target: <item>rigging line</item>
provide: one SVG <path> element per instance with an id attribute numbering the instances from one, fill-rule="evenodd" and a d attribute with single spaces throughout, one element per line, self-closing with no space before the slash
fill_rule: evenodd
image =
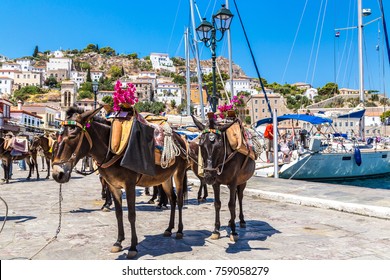
<path id="1" fill-rule="evenodd" d="M 258 67 L 255 59 L 254 56 L 249 40 L 244 26 L 237 6 L 236 0 L 233 0 L 236 10 L 240 22 L 244 33 L 247 44 L 249 48 L 252 60 L 254 64 L 255 69 L 258 77 L 261 88 L 264 94 L 264 95 L 268 108 L 271 118 L 273 117 L 273 113 L 270 104 L 264 85 L 262 81 Z"/>
<path id="2" fill-rule="evenodd" d="M 317 36 L 318 27 L 322 12 L 323 2 L 325 0 L 321 0 L 321 2 L 320 9 L 318 14 L 316 26 L 314 36 L 312 45 L 310 53 L 308 65 L 306 73 L 305 82 L 307 82 L 311 64 L 313 52 L 314 50 L 315 43 Z"/>
<path id="3" fill-rule="evenodd" d="M 383 27 L 384 33 L 386 44 L 388 60 L 390 65 L 390 46 L 388 36 L 387 27 L 385 17 L 383 4 L 382 0 L 378 0 L 380 1 L 380 7 L 382 18 Z"/>
<path id="4" fill-rule="evenodd" d="M 180 0 L 178 4 L 176 13 L 173 25 L 171 32 L 169 42 L 168 40 L 167 53 L 169 53 L 170 46 L 172 39 L 176 23 L 178 16 L 179 11 L 181 2 L 181 0 Z"/>
<path id="5" fill-rule="evenodd" d="M 301 25 L 305 12 L 307 6 L 308 0 L 306 0 L 299 22 L 297 30 L 295 34 L 295 35 L 292 46 L 290 50 L 290 52 L 287 61 L 282 77 L 282 82 L 285 81 L 285 77 L 287 69 L 289 65 L 293 50 L 295 46 L 296 40 L 298 36 L 298 35 Z"/>
<path id="6" fill-rule="evenodd" d="M 349 38 L 350 32 L 355 32 L 348 29 L 346 33 L 344 45 L 339 63 L 339 65 L 336 76 L 336 83 L 339 79 L 339 77 L 341 69 L 342 69 L 341 66 L 343 62 L 347 47 Z M 351 26 L 350 21 L 351 23 L 351 10 L 352 12 L 351 5 L 352 5 L 351 0 L 350 0 L 349 4 L 348 13 L 347 26 Z M 353 39 L 353 36 L 352 37 Z"/>
<path id="7" fill-rule="evenodd" d="M 316 55 L 314 64 L 313 69 L 312 77 L 311 82 L 312 85 L 314 81 L 314 79 L 318 58 L 320 46 L 321 41 L 323 32 L 323 28 L 326 15 L 327 7 L 328 0 L 326 0 L 324 8 L 324 11 L 321 26 L 320 33 L 317 45 Z"/>

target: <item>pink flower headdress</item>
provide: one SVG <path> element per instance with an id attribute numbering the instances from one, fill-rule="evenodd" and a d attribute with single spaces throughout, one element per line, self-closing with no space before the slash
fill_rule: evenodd
<path id="1" fill-rule="evenodd" d="M 118 80 L 116 83 L 115 88 L 114 86 L 115 91 L 113 95 L 113 110 L 118 112 L 122 109 L 126 108 L 130 108 L 133 105 L 138 102 L 138 98 L 135 96 L 136 88 L 134 84 L 130 83 L 127 84 L 127 88 L 126 89 L 122 89 L 122 83 Z"/>

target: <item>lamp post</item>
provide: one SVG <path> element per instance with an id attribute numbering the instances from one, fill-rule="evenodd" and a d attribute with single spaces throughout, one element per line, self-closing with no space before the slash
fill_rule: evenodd
<path id="1" fill-rule="evenodd" d="M 212 77 L 213 91 L 211 99 L 212 111 L 216 112 L 218 100 L 216 93 L 216 43 L 222 40 L 224 35 L 225 31 L 229 29 L 233 15 L 230 10 L 225 7 L 223 4 L 221 8 L 215 15 L 212 16 L 212 23 L 208 22 L 204 17 L 201 23 L 196 29 L 199 38 L 207 47 L 211 47 L 212 59 Z M 217 39 L 217 30 L 220 31 L 220 38 Z"/>
<path id="2" fill-rule="evenodd" d="M 99 86 L 97 81 L 93 81 L 92 84 L 92 88 L 94 95 L 94 109 L 96 109 L 97 105 L 97 96 L 98 88 Z"/>

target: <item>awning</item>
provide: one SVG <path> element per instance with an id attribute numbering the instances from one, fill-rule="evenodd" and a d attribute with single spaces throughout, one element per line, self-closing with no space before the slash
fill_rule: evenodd
<path id="1" fill-rule="evenodd" d="M 285 121 L 287 120 L 291 120 L 304 121 L 312 124 L 315 125 L 327 123 L 333 123 L 332 119 L 324 118 L 316 116 L 304 114 L 284 114 L 286 115 L 278 116 L 277 118 L 277 122 Z M 260 120 L 255 123 L 255 127 L 257 127 L 263 124 L 269 123 L 273 122 L 272 118 L 266 118 L 261 120 Z"/>

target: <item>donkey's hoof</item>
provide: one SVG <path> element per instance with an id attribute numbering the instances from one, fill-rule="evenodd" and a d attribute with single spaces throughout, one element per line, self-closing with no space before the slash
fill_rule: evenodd
<path id="1" fill-rule="evenodd" d="M 127 255 L 127 259 L 132 259 L 136 257 L 138 252 L 136 251 L 130 251 L 130 249 Z"/>
<path id="2" fill-rule="evenodd" d="M 246 222 L 240 222 L 240 228 L 246 228 Z"/>
<path id="3" fill-rule="evenodd" d="M 238 235 L 239 234 L 230 234 L 230 241 L 235 242 L 237 242 L 239 238 Z"/>
<path id="4" fill-rule="evenodd" d="M 165 231 L 163 235 L 165 237 L 170 237 L 172 234 L 170 231 L 166 230 Z"/>
<path id="5" fill-rule="evenodd" d="M 177 232 L 176 235 L 176 239 L 183 239 L 184 234 L 182 233 Z"/>
<path id="6" fill-rule="evenodd" d="M 103 206 L 101 210 L 104 212 L 110 212 L 111 210 L 109 206 Z"/>
<path id="7" fill-rule="evenodd" d="M 30 177 L 27 177 L 26 180 L 30 180 Z"/>
<path id="8" fill-rule="evenodd" d="M 50 177 L 51 176 L 46 176 L 45 179 L 49 179 Z"/>
<path id="9" fill-rule="evenodd" d="M 218 232 L 213 232 L 211 236 L 211 237 L 212 240 L 216 240 L 220 238 L 220 233 Z"/>
<path id="10" fill-rule="evenodd" d="M 154 200 L 150 199 L 148 202 L 148 204 L 155 204 Z"/>
<path id="11" fill-rule="evenodd" d="M 122 246 L 118 244 L 114 244 L 112 247 L 110 252 L 113 253 L 117 253 L 121 251 L 122 251 Z"/>

